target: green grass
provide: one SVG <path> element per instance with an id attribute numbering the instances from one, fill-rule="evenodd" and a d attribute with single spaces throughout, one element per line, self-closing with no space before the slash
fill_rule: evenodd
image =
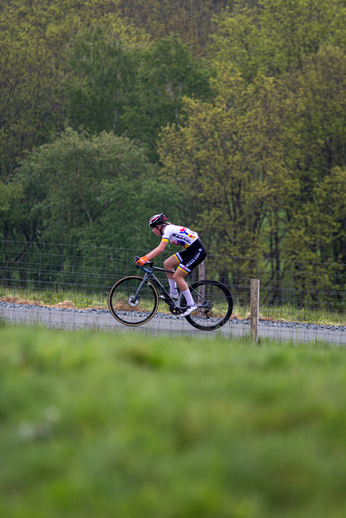
<path id="1" fill-rule="evenodd" d="M 104 294 L 69 291 L 43 290 L 39 290 L 15 288 L 6 288 L 0 287 L 0 300 L 10 297 L 14 301 L 20 301 L 20 299 L 50 305 L 54 305 L 66 301 L 72 303 L 76 308 L 80 309 L 93 307 L 101 309 L 108 309 L 107 300 L 108 294 Z M 300 308 L 296 306 L 286 304 L 278 307 L 260 305 L 260 315 L 263 317 L 268 317 L 280 320 L 297 321 L 307 323 L 312 322 L 317 324 L 334 325 L 346 325 L 346 312 L 327 310 L 314 310 L 307 308 Z M 249 317 L 250 307 L 241 305 L 234 300 L 233 314 L 241 318 Z M 160 305 L 160 311 L 165 312 L 169 311 L 167 306 L 163 302 Z"/>
<path id="2" fill-rule="evenodd" d="M 64 301 L 68 301 L 75 305 L 75 307 L 79 309 L 91 307 L 97 307 L 101 309 L 107 309 L 107 298 L 108 294 L 90 293 L 72 291 L 44 290 L 38 290 L 18 288 L 8 288 L 0 287 L 0 300 L 6 298 L 12 298 L 18 300 L 20 299 L 28 301 L 40 303 L 48 305 L 55 305 Z"/>
<path id="3" fill-rule="evenodd" d="M 345 312 L 322 309 L 315 310 L 308 307 L 304 308 L 300 308 L 296 306 L 287 304 L 280 306 L 268 306 L 260 305 L 260 314 L 264 317 L 270 317 L 279 320 L 297 321 L 299 322 L 308 323 L 312 322 L 316 324 L 333 325 L 346 325 L 346 314 Z"/>
<path id="4" fill-rule="evenodd" d="M 247 341 L 203 340 L 164 337 L 152 338 L 130 333 L 123 335 L 100 333 L 51 331 L 32 328 L 17 328 L 4 325 L 0 330 L 0 515 L 9 518 L 266 518 L 340 518 L 346 516 L 346 349 L 318 345 L 295 345 L 262 341 L 259 347 Z"/>

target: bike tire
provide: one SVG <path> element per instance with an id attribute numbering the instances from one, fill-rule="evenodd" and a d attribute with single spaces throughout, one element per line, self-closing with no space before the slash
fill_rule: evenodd
<path id="1" fill-rule="evenodd" d="M 131 303 L 131 299 L 135 294 L 143 278 L 139 276 L 129 276 L 121 279 L 111 288 L 108 298 L 108 307 L 113 317 L 119 322 L 128 326 L 139 326 L 149 322 L 157 311 L 159 298 L 155 286 L 147 280 L 141 290 L 139 300 Z"/>
<path id="2" fill-rule="evenodd" d="M 227 287 L 217 281 L 207 280 L 203 280 L 195 283 L 189 288 L 196 304 L 199 308 L 189 315 L 184 318 L 194 327 L 200 330 L 211 331 L 218 329 L 227 323 L 231 316 L 233 309 L 233 300 L 230 292 Z M 204 299 L 206 300 L 208 304 L 205 303 Z"/>

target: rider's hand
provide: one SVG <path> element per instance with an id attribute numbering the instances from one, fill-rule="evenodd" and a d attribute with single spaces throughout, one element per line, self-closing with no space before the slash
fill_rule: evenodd
<path id="1" fill-rule="evenodd" d="M 140 258 L 136 261 L 136 265 L 143 266 L 147 261 L 148 263 L 148 257 L 146 256 L 144 256 Z"/>

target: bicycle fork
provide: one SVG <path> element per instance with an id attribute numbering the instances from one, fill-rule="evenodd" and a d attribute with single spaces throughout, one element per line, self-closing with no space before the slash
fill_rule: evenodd
<path id="1" fill-rule="evenodd" d="M 140 300 L 140 293 L 142 289 L 142 288 L 147 281 L 149 276 L 146 274 L 145 274 L 135 294 L 129 296 L 128 302 L 130 306 L 134 307 L 138 305 Z"/>

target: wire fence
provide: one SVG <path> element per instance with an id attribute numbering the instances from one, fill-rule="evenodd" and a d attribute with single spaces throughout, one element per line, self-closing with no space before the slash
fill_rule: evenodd
<path id="1" fill-rule="evenodd" d="M 144 255 L 148 250 L 130 249 L 64 244 L 0 240 L 0 300 L 15 301 L 31 298 L 55 305 L 63 302 L 68 298 L 77 307 L 84 305 L 106 307 L 108 293 L 112 285 L 119 279 L 127 275 L 138 274 L 133 261 L 134 255 Z M 261 284 L 260 297 L 260 315 L 262 319 L 314 322 L 322 321 L 342 325 L 345 321 L 346 283 L 346 264 L 301 262 L 284 260 L 214 255 L 208 254 L 205 263 L 205 278 L 217 280 L 226 285 L 232 293 L 234 304 L 234 316 L 245 319 L 248 315 L 250 304 L 250 282 L 252 278 L 260 279 Z M 174 253 L 173 249 L 157 258 L 155 263 L 160 266 L 165 258 Z M 199 273 L 197 269 L 190 274 L 190 281 L 198 280 Z M 163 273 L 160 280 L 165 282 Z"/>

